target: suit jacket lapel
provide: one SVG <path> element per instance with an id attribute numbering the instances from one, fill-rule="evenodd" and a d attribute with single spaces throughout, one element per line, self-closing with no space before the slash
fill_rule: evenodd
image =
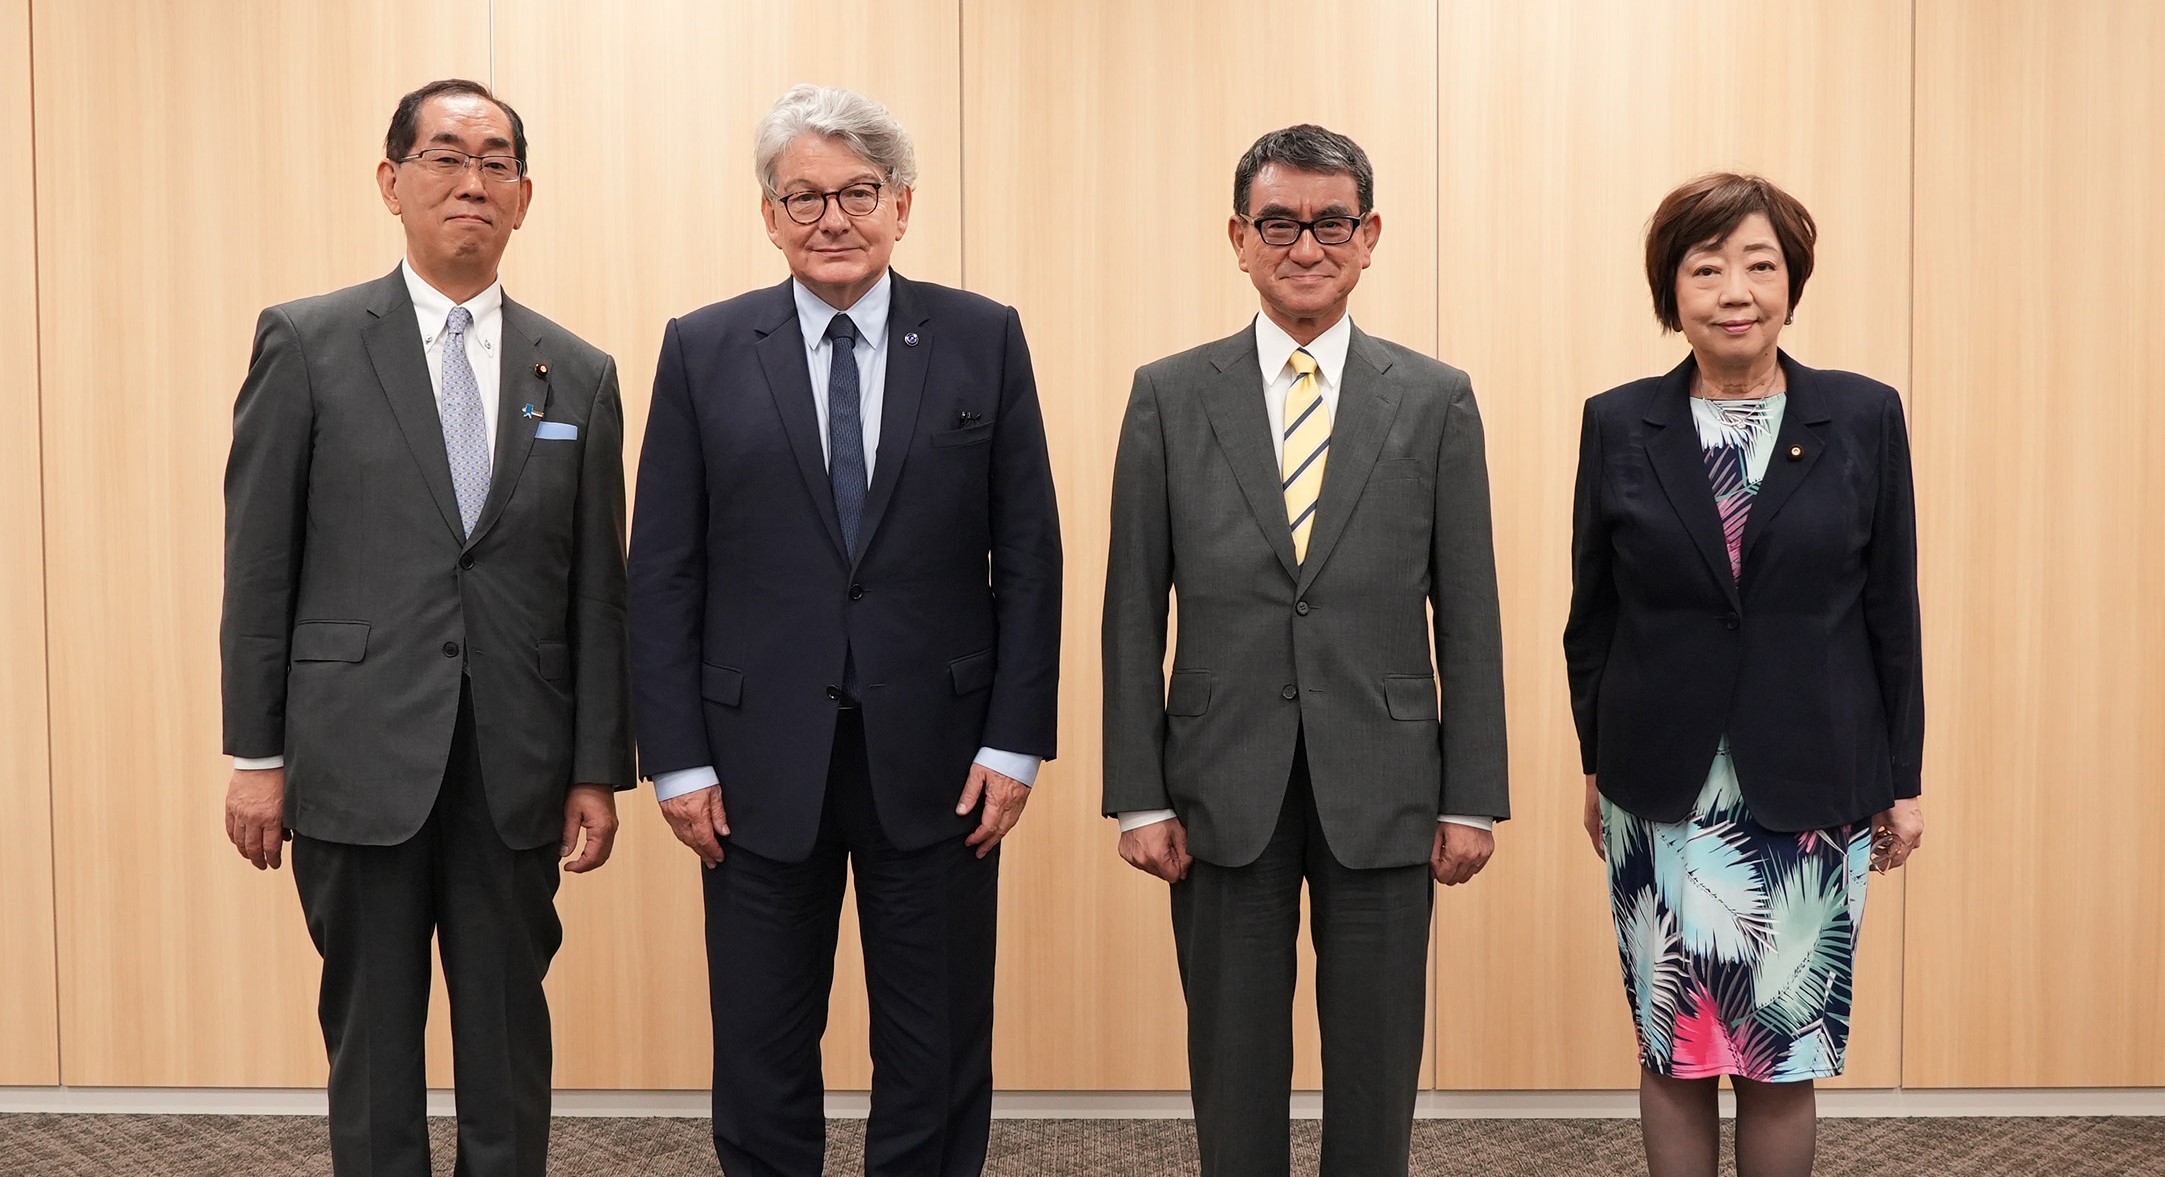
<path id="1" fill-rule="evenodd" d="M 789 279 L 767 292 L 772 301 L 762 318 L 766 326 L 758 330 L 760 338 L 755 350 L 809 494 L 836 551 L 847 557 L 840 530 L 811 383 L 805 347 Z"/>
<path id="2" fill-rule="evenodd" d="M 1275 451 L 1272 442 L 1253 328 L 1249 328 L 1212 346 L 1208 357 L 1217 374 L 1204 390 L 1203 400 L 1213 433 L 1258 524 L 1289 576 L 1297 581 L 1301 570 L 1295 557 Z"/>
<path id="3" fill-rule="evenodd" d="M 1787 377 L 1787 399 L 1772 458 L 1748 515 L 1740 546 L 1744 566 L 1749 568 L 1749 558 L 1755 544 L 1801 482 L 1812 472 L 1825 448 L 1824 427 L 1831 418 L 1816 382 L 1816 372 L 1789 359 L 1785 352 L 1779 356 Z M 1789 456 L 1794 451 L 1801 451 L 1795 460 Z"/>
<path id="4" fill-rule="evenodd" d="M 1741 603 L 1705 461 L 1688 402 L 1696 361 L 1688 358 L 1658 384 L 1644 412 L 1644 421 L 1651 427 L 1645 445 L 1655 475 L 1713 575 L 1733 606 Z"/>
<path id="5" fill-rule="evenodd" d="M 1310 586 L 1345 529 L 1353 509 L 1366 486 L 1398 408 L 1398 394 L 1385 377 L 1391 365 L 1390 357 L 1354 326 L 1342 372 L 1336 414 L 1331 424 L 1331 439 L 1308 552 L 1298 580 L 1302 592 Z"/>
<path id="6" fill-rule="evenodd" d="M 367 307 L 371 320 L 362 327 L 363 343 L 408 447 L 449 529 L 463 541 L 464 530 L 451 477 L 441 421 L 421 341 L 419 325 L 401 271 L 397 269 L 376 284 Z"/>
<path id="7" fill-rule="evenodd" d="M 550 389 L 547 379 L 539 374 L 536 367 L 546 362 L 538 319 L 506 296 L 502 306 L 502 346 L 499 364 L 498 416 L 491 488 L 467 546 L 478 543 L 498 518 L 515 490 L 536 438 L 538 427 L 545 415 Z"/>
<path id="8" fill-rule="evenodd" d="M 873 474 L 859 528 L 858 561 L 868 551 L 894 492 L 902 468 L 911 450 L 935 337 L 912 284 L 898 274 L 893 274 L 886 337 L 887 361 L 878 452 L 873 457 Z"/>

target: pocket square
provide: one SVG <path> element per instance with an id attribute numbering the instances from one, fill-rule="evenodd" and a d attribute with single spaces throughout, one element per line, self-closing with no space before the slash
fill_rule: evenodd
<path id="1" fill-rule="evenodd" d="M 576 440 L 579 435 L 578 427 L 569 423 L 549 421 L 542 421 L 537 426 L 535 436 L 537 440 Z"/>

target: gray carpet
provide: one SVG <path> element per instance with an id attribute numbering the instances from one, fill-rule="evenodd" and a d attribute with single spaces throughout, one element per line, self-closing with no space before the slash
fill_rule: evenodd
<path id="1" fill-rule="evenodd" d="M 0 1115 L 0 1174 L 25 1177 L 248 1177 L 330 1175 L 323 1122 L 306 1117 Z M 2069 1177 L 2165 1174 L 2165 1119 L 2120 1118 L 1958 1119 L 1825 1119 L 1817 1173 L 1824 1177 L 1891 1174 Z M 1635 1122 L 1626 1120 L 1425 1120 L 1416 1124 L 1413 1172 L 1424 1177 L 1568 1177 L 1643 1173 Z M 994 1122 L 988 1177 L 1155 1177 L 1196 1172 L 1193 1131 L 1187 1122 L 1167 1120 L 1003 1120 Z M 553 1130 L 550 1172 L 571 1175 L 712 1176 L 718 1172 L 704 1119 L 558 1118 Z M 828 1172 L 839 1177 L 858 1174 L 863 1122 L 837 1120 L 829 1126 Z M 1314 1174 L 1317 1124 L 1295 1122 L 1295 1174 Z M 451 1121 L 432 1121 L 438 1174 L 451 1173 Z"/>

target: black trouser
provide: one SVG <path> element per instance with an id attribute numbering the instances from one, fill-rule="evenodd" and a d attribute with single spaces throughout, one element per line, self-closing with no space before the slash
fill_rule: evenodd
<path id="1" fill-rule="evenodd" d="M 867 1177 L 962 1177 L 982 1172 L 989 1130 L 998 851 L 980 860 L 961 834 L 927 848 L 902 852 L 887 842 L 874 811 L 860 711 L 845 708 L 838 720 L 818 840 L 806 861 L 786 864 L 731 846 L 721 866 L 703 872 L 714 1041 L 714 1133 L 717 1154 L 728 1177 L 811 1177 L 820 1173 L 825 1149 L 820 1041 L 825 1028 L 846 870 L 854 873 L 870 1011 L 870 1045 L 875 1073 L 863 1164 Z"/>
<path id="2" fill-rule="evenodd" d="M 555 845 L 515 851 L 502 842 L 482 788 L 470 697 L 462 696 L 450 759 L 435 807 L 418 833 L 398 846 L 362 846 L 295 837 L 292 866 L 311 935 L 325 960 L 318 1008 L 330 1059 L 329 1103 L 333 1166 L 339 1177 L 423 1177 L 432 1172 L 427 1128 L 424 1043 L 431 979 L 430 940 L 438 940 L 450 1002 L 458 1122 L 457 1173 L 471 1177 L 539 1177 L 544 1173 L 549 1124 L 552 1050 L 543 978 L 562 937 L 553 902 L 559 879 Z"/>
<path id="3" fill-rule="evenodd" d="M 1372 1177 L 1408 1173 L 1412 1119 L 1424 1042 L 1429 928 L 1434 893 L 1427 864 L 1372 870 L 1347 869 L 1331 855 L 1318 819 L 1303 747 L 1299 747 L 1274 835 L 1256 862 L 1231 869 L 1196 860 L 1188 878 L 1171 889 L 1175 939 L 1189 1011 L 1189 1052 L 1196 1125 L 1204 1177 L 1270 1177 L 1290 1170 L 1289 1101 L 1293 1068 L 1292 1014 L 1301 885 L 1309 888 L 1324 1076 L 1321 1177 Z"/>

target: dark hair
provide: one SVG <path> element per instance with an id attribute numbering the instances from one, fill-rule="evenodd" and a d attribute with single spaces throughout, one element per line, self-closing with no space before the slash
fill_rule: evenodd
<path id="1" fill-rule="evenodd" d="M 484 84 L 464 79 L 443 79 L 424 85 L 401 98 L 394 112 L 385 140 L 386 158 L 396 163 L 412 153 L 419 131 L 420 108 L 431 98 L 449 95 L 470 95 L 491 102 L 502 110 L 511 123 L 514 154 L 523 166 L 527 161 L 527 141 L 522 120 L 515 110 L 496 96 Z"/>
<path id="2" fill-rule="evenodd" d="M 1789 277 L 1789 308 L 1798 305 L 1814 266 L 1815 222 L 1802 203 L 1763 177 L 1731 173 L 1712 173 L 1689 181 L 1666 195 L 1651 219 L 1646 238 L 1646 269 L 1656 316 L 1667 331 L 1681 331 L 1682 325 L 1676 292 L 1678 272 L 1686 256 L 1696 250 L 1723 243 L 1745 219 L 1755 213 L 1766 215 L 1781 249 Z"/>
<path id="3" fill-rule="evenodd" d="M 1365 215 L 1373 206 L 1374 179 L 1371 164 L 1363 149 L 1350 138 L 1313 124 L 1303 124 L 1265 133 L 1243 155 L 1236 166 L 1233 192 L 1235 213 L 1247 215 L 1250 190 L 1254 178 L 1265 165 L 1273 163 L 1304 172 L 1353 176 L 1358 190 L 1358 212 Z"/>

